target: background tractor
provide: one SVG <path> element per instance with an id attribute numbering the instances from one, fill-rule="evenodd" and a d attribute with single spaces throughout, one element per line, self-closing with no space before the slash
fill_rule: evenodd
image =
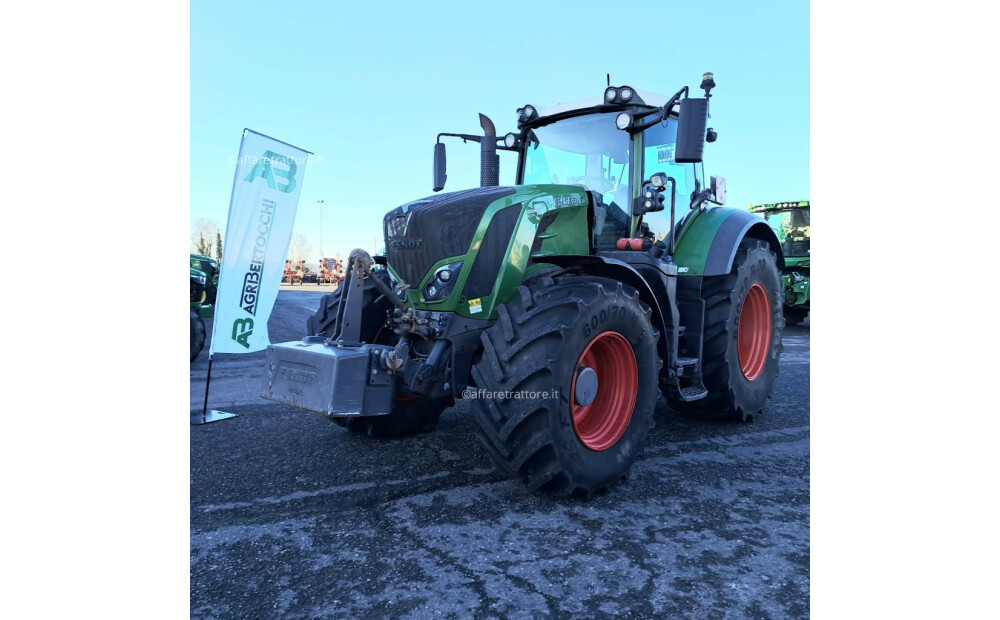
<path id="1" fill-rule="evenodd" d="M 214 306 L 216 299 L 219 274 L 219 263 L 212 258 L 196 254 L 190 254 L 190 272 L 191 352 L 191 362 L 196 359 L 204 346 L 206 338 L 206 329 L 202 318 L 211 318 L 214 314 Z"/>
<path id="2" fill-rule="evenodd" d="M 294 265 L 292 260 L 286 260 L 284 270 L 282 282 L 291 285 L 303 283 L 304 267 L 304 260 L 300 260 L 298 266 Z"/>
<path id="3" fill-rule="evenodd" d="M 756 205 L 751 205 L 749 210 L 763 217 L 774 231 L 781 245 L 785 261 L 785 266 L 782 272 L 784 308 L 784 315 L 787 325 L 798 325 L 808 316 L 810 308 L 810 281 L 809 277 L 810 257 L 810 201 L 798 201 Z"/>
<path id="4" fill-rule="evenodd" d="M 207 312 L 207 316 L 211 316 L 212 306 L 204 304 L 208 296 L 205 289 L 206 278 L 203 272 L 192 268 L 190 272 L 190 334 L 191 338 L 190 351 L 190 358 L 192 362 L 197 358 L 204 346 L 206 338 L 206 329 L 202 319 L 203 314 Z"/>
<path id="5" fill-rule="evenodd" d="M 344 269 L 341 261 L 335 258 L 320 258 L 320 272 L 317 280 L 317 284 L 338 284 L 344 279 Z"/>
<path id="6" fill-rule="evenodd" d="M 701 85 L 705 97 L 691 97 L 686 86 L 670 97 L 609 85 L 598 97 L 541 110 L 529 104 L 517 110 L 517 130 L 498 138 L 493 121 L 480 114 L 483 135 L 441 133 L 434 148 L 434 192 L 443 190 L 447 176 L 444 136 L 480 144 L 481 187 L 425 197 L 396 207 L 384 216 L 385 255 L 373 258 L 360 248 L 349 254 L 344 281 L 309 319 L 306 339 L 269 346 L 263 397 L 323 414 L 353 432 L 394 436 L 428 430 L 457 398 L 472 399 L 481 443 L 497 468 L 537 489 L 559 495 L 588 496 L 607 489 L 628 473 L 643 448 L 661 392 L 672 406 L 695 414 L 748 419 L 764 409 L 777 375 L 783 325 L 780 270 L 785 266 L 778 238 L 766 223 L 745 210 L 725 208 L 725 180 L 703 176 L 703 147 L 718 136 L 707 124 L 713 76 L 705 73 Z M 517 153 L 516 185 L 499 187 L 499 149 Z"/>
<path id="7" fill-rule="evenodd" d="M 214 306 L 216 299 L 220 269 L 219 262 L 209 257 L 197 254 L 190 254 L 190 268 L 197 271 L 206 278 L 203 284 L 206 295 L 204 303 L 210 306 Z"/>

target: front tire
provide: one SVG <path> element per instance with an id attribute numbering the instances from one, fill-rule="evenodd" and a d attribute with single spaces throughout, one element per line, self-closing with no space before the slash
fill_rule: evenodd
<path id="1" fill-rule="evenodd" d="M 702 287 L 702 296 L 705 302 L 705 328 L 703 350 L 703 382 L 710 395 L 701 400 L 680 406 L 683 410 L 704 417 L 733 419 L 748 421 L 763 410 L 771 395 L 777 374 L 784 326 L 782 288 L 776 256 L 767 243 L 748 237 L 739 245 L 730 274 L 705 278 Z"/>
<path id="2" fill-rule="evenodd" d="M 195 361 L 204 347 L 206 339 L 206 328 L 200 316 L 195 310 L 191 309 L 190 312 L 191 339 L 190 350 L 190 362 Z"/>
<path id="3" fill-rule="evenodd" d="M 432 430 L 436 426 L 443 411 L 454 404 L 454 399 L 450 397 L 432 400 L 397 394 L 397 402 L 389 414 L 377 416 L 338 417 L 330 418 L 334 423 L 356 434 L 380 437 L 402 437 Z M 388 312 L 393 306 L 378 290 L 372 282 L 367 281 L 371 278 L 381 278 L 390 285 L 388 272 L 376 271 L 367 278 L 362 292 L 361 341 L 374 344 L 394 344 L 397 338 L 395 334 L 384 327 Z M 343 289 L 339 286 L 335 291 L 322 297 L 318 311 L 307 319 L 307 334 L 331 336 L 336 332 L 338 311 L 342 300 Z"/>
<path id="4" fill-rule="evenodd" d="M 471 370 L 478 389 L 473 394 L 480 441 L 498 469 L 525 482 L 529 487 L 556 495 L 589 497 L 611 487 L 627 474 L 640 454 L 653 421 L 653 412 L 658 393 L 657 380 L 660 364 L 656 349 L 658 335 L 650 323 L 650 309 L 641 302 L 635 290 L 614 280 L 586 277 L 564 277 L 519 287 L 517 297 L 499 309 L 499 320 L 482 335 L 483 355 Z"/>

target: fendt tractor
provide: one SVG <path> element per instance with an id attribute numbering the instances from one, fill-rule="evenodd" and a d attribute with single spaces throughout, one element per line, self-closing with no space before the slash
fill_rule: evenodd
<path id="1" fill-rule="evenodd" d="M 750 211 L 764 217 L 775 233 L 780 243 L 785 261 L 785 265 L 782 271 L 784 307 L 783 312 L 787 325 L 794 326 L 802 322 L 810 312 L 810 201 L 798 201 L 756 205 L 750 205 Z"/>
<path id="2" fill-rule="evenodd" d="M 480 144 L 481 188 L 433 195 L 397 207 L 384 216 L 385 255 L 373 258 L 361 248 L 351 252 L 341 287 L 323 298 L 303 340 L 269 346 L 263 397 L 322 414 L 353 432 L 394 437 L 429 429 L 457 398 L 471 399 L 481 442 L 497 468 L 536 489 L 555 494 L 587 497 L 607 489 L 625 476 L 644 447 L 660 392 L 673 407 L 697 414 L 747 419 L 764 409 L 777 374 L 783 325 L 780 272 L 784 263 L 778 240 L 768 224 L 747 211 L 726 208 L 723 178 L 704 179 L 703 149 L 718 136 L 707 124 L 713 77 L 706 73 L 701 84 L 705 97 L 691 97 L 686 86 L 670 97 L 609 85 L 600 97 L 543 109 L 528 104 L 517 110 L 517 131 L 498 138 L 493 121 L 480 114 L 483 135 L 441 133 L 434 148 L 434 192 L 444 189 L 446 176 L 445 136 Z M 515 186 L 499 187 L 499 149 L 518 154 Z"/>

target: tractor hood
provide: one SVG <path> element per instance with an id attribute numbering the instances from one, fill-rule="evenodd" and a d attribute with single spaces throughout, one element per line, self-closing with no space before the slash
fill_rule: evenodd
<path id="1" fill-rule="evenodd" d="M 387 262 L 406 284 L 416 288 L 432 266 L 443 258 L 465 254 L 468 250 L 485 211 L 493 201 L 515 194 L 515 188 L 493 186 L 434 195 L 407 203 L 387 213 L 384 219 L 384 231 Z"/>

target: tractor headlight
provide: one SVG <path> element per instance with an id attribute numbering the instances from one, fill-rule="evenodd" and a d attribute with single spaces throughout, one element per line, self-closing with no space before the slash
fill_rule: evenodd
<path id="1" fill-rule="evenodd" d="M 517 142 L 517 135 L 512 132 L 505 135 L 504 139 L 504 143 L 507 148 L 513 148 Z"/>
<path id="2" fill-rule="evenodd" d="M 613 87 L 608 87 L 605 92 L 604 98 L 605 102 L 609 103 L 614 102 L 618 94 L 617 90 Z"/>
<path id="3" fill-rule="evenodd" d="M 633 94 L 633 90 L 628 87 L 622 87 L 619 93 L 620 98 L 622 102 L 627 102 L 632 99 Z"/>
<path id="4" fill-rule="evenodd" d="M 199 275 L 195 278 L 198 284 L 204 286 L 206 282 L 206 276 L 202 275 Z"/>
<path id="5" fill-rule="evenodd" d="M 518 109 L 517 108 L 518 122 L 519 127 L 525 123 L 537 118 L 538 114 L 536 108 L 530 104 Z"/>
<path id="6" fill-rule="evenodd" d="M 633 120 L 631 115 L 627 112 L 623 112 L 618 114 L 616 118 L 616 125 L 620 130 L 624 130 L 628 128 L 632 125 Z"/>
<path id="7" fill-rule="evenodd" d="M 423 290 L 423 296 L 426 301 L 436 301 L 446 299 L 454 289 L 459 274 L 463 264 L 462 262 L 457 262 L 440 267 L 434 274 Z"/>

